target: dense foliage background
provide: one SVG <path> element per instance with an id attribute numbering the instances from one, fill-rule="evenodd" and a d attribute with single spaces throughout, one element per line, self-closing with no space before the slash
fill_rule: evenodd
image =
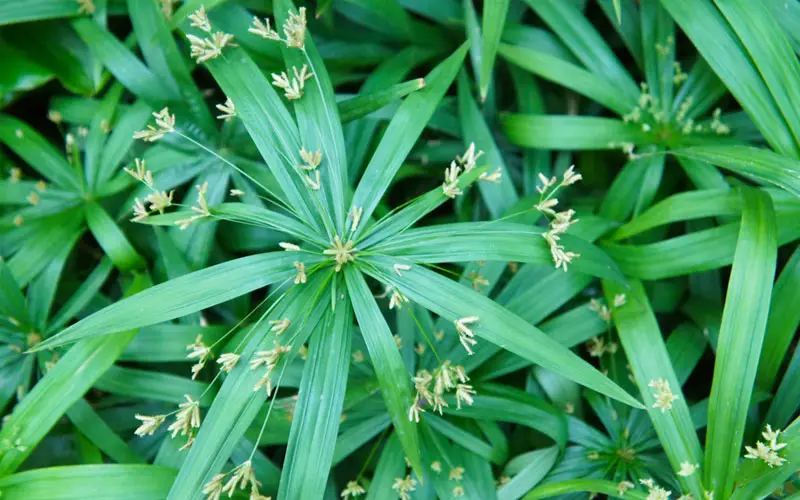
<path id="1" fill-rule="evenodd" d="M 795 0 L 323 0 L 0 0 L 0 493 L 2 500 L 250 498 L 487 499 L 615 497 L 654 500 L 800 498 L 800 351 L 797 347 L 800 304 L 800 4 Z"/>

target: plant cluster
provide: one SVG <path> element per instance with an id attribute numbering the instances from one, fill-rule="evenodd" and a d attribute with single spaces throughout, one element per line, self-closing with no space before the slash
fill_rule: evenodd
<path id="1" fill-rule="evenodd" d="M 202 1 L 153 0 L 0 0 L 0 323 L 0 498 L 5 499 L 455 499 L 627 498 L 641 500 L 795 498 L 800 494 L 800 351 L 797 346 L 800 317 L 800 4 L 781 0 L 436 0 Z"/>

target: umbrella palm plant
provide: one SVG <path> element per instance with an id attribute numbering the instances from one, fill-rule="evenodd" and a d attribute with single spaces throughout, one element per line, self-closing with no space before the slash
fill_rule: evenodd
<path id="1" fill-rule="evenodd" d="M 295 11 L 289 2 L 278 2 L 276 10 L 284 37 L 259 21 L 251 31 L 280 45 L 288 70 L 274 79 L 294 108 L 294 116 L 244 51 L 222 31 L 215 31 L 202 10 L 194 14 L 188 30 L 194 56 L 202 60 L 218 83 L 264 159 L 279 189 L 271 188 L 245 171 L 254 188 L 262 188 L 274 210 L 244 203 L 209 204 L 205 194 L 213 187 L 199 184 L 197 207 L 161 216 L 136 212 L 142 222 L 193 227 L 216 219 L 270 228 L 286 234 L 283 250 L 238 258 L 161 284 L 123 300 L 83 320 L 35 347 L 42 349 L 163 322 L 196 312 L 271 284 L 283 284 L 270 293 L 270 304 L 234 349 L 220 357 L 225 380 L 200 427 L 198 404 L 190 397 L 177 414 L 171 428 L 192 435 L 192 444 L 171 491 L 171 498 L 192 498 L 204 489 L 212 495 L 226 487 L 245 486 L 253 473 L 248 459 L 228 473 L 217 474 L 281 377 L 281 368 L 307 343 L 307 357 L 293 418 L 279 494 L 280 498 L 313 498 L 321 495 L 330 465 L 344 397 L 354 328 L 357 324 L 373 362 L 383 397 L 400 443 L 417 477 L 424 477 L 415 415 L 439 400 L 419 388 L 423 397 L 411 398 L 410 377 L 366 279 L 370 277 L 386 286 L 398 308 L 417 303 L 454 325 L 454 333 L 468 351 L 481 338 L 635 407 L 640 403 L 569 350 L 490 299 L 427 268 L 441 263 L 494 260 L 566 265 L 571 258 L 573 268 L 612 280 L 620 278 L 612 262 L 587 242 L 569 234 L 547 240 L 541 229 L 511 222 L 465 223 L 411 229 L 418 220 L 474 183 L 500 180 L 500 173 L 475 164 L 479 154 L 472 148 L 446 171 L 443 185 L 376 221 L 371 217 L 397 170 L 456 75 L 467 48 L 463 46 L 425 77 L 425 88 L 407 98 L 394 116 L 355 189 L 350 187 L 340 122 L 328 76 L 305 26 L 304 11 Z M 166 110 L 157 113 L 157 125 L 140 133 L 144 139 L 183 136 L 180 122 Z M 4 467 L 13 469 L 25 456 L 24 451 L 5 454 Z M 198 341 L 192 348 L 202 366 L 208 359 L 208 346 Z M 463 377 L 456 393 L 459 403 L 467 404 L 471 395 Z M 545 179 L 546 186 L 570 184 L 576 175 L 570 170 L 563 179 Z M 437 372 L 460 377 L 459 369 L 442 360 Z M 144 167 L 131 174 L 149 184 L 152 175 Z M 144 433 L 164 421 L 157 416 L 145 421 Z M 238 167 L 219 153 L 212 153 L 232 169 Z M 568 217 L 559 213 L 552 226 Z"/>

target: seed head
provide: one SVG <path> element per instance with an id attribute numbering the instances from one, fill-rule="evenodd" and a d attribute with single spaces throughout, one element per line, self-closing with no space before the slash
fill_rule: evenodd
<path id="1" fill-rule="evenodd" d="M 166 415 L 157 415 L 151 416 L 136 414 L 135 418 L 143 423 L 134 431 L 135 435 L 142 437 L 148 435 L 153 435 L 158 428 L 166 420 Z"/>
<path id="2" fill-rule="evenodd" d="M 216 107 L 222 113 L 219 115 L 217 115 L 217 119 L 221 119 L 227 121 L 236 116 L 236 111 L 235 106 L 233 102 L 230 98 L 226 98 L 226 101 L 222 104 L 217 104 Z"/>

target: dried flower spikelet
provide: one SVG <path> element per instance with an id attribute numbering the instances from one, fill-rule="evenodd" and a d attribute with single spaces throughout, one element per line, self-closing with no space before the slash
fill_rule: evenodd
<path id="1" fill-rule="evenodd" d="M 390 310 L 395 308 L 400 309 L 402 308 L 402 304 L 408 302 L 407 298 L 396 290 L 392 294 L 390 300 L 389 308 Z"/>
<path id="2" fill-rule="evenodd" d="M 677 61 L 673 62 L 673 68 L 674 72 L 673 77 L 673 85 L 677 86 L 684 82 L 688 79 L 688 74 L 684 73 L 682 69 L 681 63 Z"/>
<path id="3" fill-rule="evenodd" d="M 462 401 L 470 406 L 473 404 L 473 397 L 476 393 L 471 385 L 465 384 L 456 384 L 456 391 L 457 409 L 461 410 Z"/>
<path id="4" fill-rule="evenodd" d="M 192 21 L 190 25 L 208 33 L 211 33 L 211 26 L 207 14 L 203 5 L 201 5 L 199 9 L 198 9 L 190 15 L 189 14 L 189 19 Z"/>
<path id="5" fill-rule="evenodd" d="M 202 335 L 197 335 L 194 342 L 191 344 L 187 345 L 186 349 L 190 351 L 187 355 L 187 359 L 197 359 L 196 364 L 192 366 L 191 370 L 192 374 L 192 379 L 195 379 L 204 366 L 208 358 L 212 357 L 211 349 L 203 342 Z"/>
<path id="6" fill-rule="evenodd" d="M 254 470 L 252 466 L 252 462 L 248 460 L 237 466 L 230 472 L 231 476 L 222 488 L 221 493 L 227 493 L 230 498 L 236 489 L 245 489 L 249 486 L 257 491 L 261 483 L 256 480 Z"/>
<path id="7" fill-rule="evenodd" d="M 140 199 L 136 198 L 133 208 L 134 217 L 130 221 L 136 222 L 140 222 L 148 217 L 149 213 Z"/>
<path id="8" fill-rule="evenodd" d="M 613 303 L 615 308 L 623 307 L 626 303 L 626 295 L 624 294 L 618 294 L 616 295 L 615 295 Z"/>
<path id="9" fill-rule="evenodd" d="M 649 491 L 648 492 L 647 500 L 668 500 L 671 495 L 671 491 L 663 488 L 657 485 L 652 479 L 648 478 L 649 479 L 640 479 L 640 483 L 648 487 Z"/>
<path id="10" fill-rule="evenodd" d="M 155 415 L 151 416 L 135 414 L 136 419 L 143 423 L 134 431 L 134 434 L 140 437 L 148 435 L 153 435 L 155 432 L 166 419 L 166 415 Z"/>
<path id="11" fill-rule="evenodd" d="M 354 351 L 356 352 L 351 353 L 352 361 L 357 364 L 363 362 L 365 358 L 364 353 L 360 350 Z"/>
<path id="12" fill-rule="evenodd" d="M 412 268 L 411 267 L 410 265 L 404 264 L 395 263 L 393 266 L 394 273 L 395 272 L 398 276 L 402 277 L 402 271 L 408 271 Z"/>
<path id="13" fill-rule="evenodd" d="M 230 98 L 226 98 L 226 101 L 222 104 L 217 104 L 216 107 L 221 113 L 220 115 L 217 115 L 217 119 L 228 121 L 233 117 L 237 116 L 235 106 L 233 102 Z"/>
<path id="14" fill-rule="evenodd" d="M 400 500 L 411 500 L 410 492 L 415 491 L 417 482 L 414 478 L 413 480 L 410 475 L 406 475 L 405 478 L 395 478 L 395 481 L 391 488 L 396 491 Z"/>
<path id="15" fill-rule="evenodd" d="M 335 263 L 335 272 L 341 271 L 342 267 L 348 263 L 355 260 L 358 249 L 354 248 L 354 242 L 350 239 L 343 244 L 341 240 L 337 234 L 331 244 L 331 248 L 323 250 L 324 255 L 332 255 Z"/>
<path id="16" fill-rule="evenodd" d="M 221 369 L 223 372 L 230 373 L 235 366 L 239 362 L 240 355 L 233 353 L 224 353 L 218 358 L 217 363 L 221 365 Z"/>
<path id="17" fill-rule="evenodd" d="M 276 320 L 270 320 L 269 323 L 273 327 L 269 330 L 276 333 L 276 335 L 280 335 L 284 333 L 288 329 L 292 322 L 287 318 Z"/>
<path id="18" fill-rule="evenodd" d="M 169 133 L 174 132 L 176 120 L 174 114 L 170 115 L 167 106 L 158 112 L 154 112 L 153 115 L 155 117 L 157 128 L 149 124 L 146 129 L 135 132 L 133 136 L 134 139 L 140 139 L 149 142 L 154 142 L 162 138 Z"/>
<path id="19" fill-rule="evenodd" d="M 605 343 L 604 339 L 601 337 L 592 337 L 587 344 L 587 349 L 591 357 L 602 357 L 605 353 L 607 349 Z"/>
<path id="20" fill-rule="evenodd" d="M 284 90 L 284 94 L 287 99 L 294 100 L 302 98 L 305 81 L 313 77 L 313 73 L 308 73 L 308 67 L 305 63 L 298 73 L 297 67 L 292 67 L 292 71 L 294 76 L 290 79 L 286 72 L 276 73 L 271 74 L 273 80 L 272 85 Z"/>
<path id="21" fill-rule="evenodd" d="M 176 437 L 180 432 L 180 435 L 186 435 L 191 434 L 192 430 L 200 427 L 199 401 L 195 401 L 188 395 L 184 395 L 186 401 L 179 404 L 179 409 L 175 416 L 175 421 L 169 426 L 167 430 L 172 432 L 172 438 Z"/>
<path id="22" fill-rule="evenodd" d="M 462 497 L 465 495 L 465 491 L 463 487 L 464 486 L 458 485 L 453 488 L 452 493 L 453 497 Z"/>
<path id="23" fill-rule="evenodd" d="M 490 285 L 490 282 L 483 276 L 476 272 L 471 272 L 466 278 L 471 281 L 472 287 L 474 290 L 483 293 L 482 288 Z"/>
<path id="24" fill-rule="evenodd" d="M 301 249 L 298 245 L 286 242 L 279 242 L 279 246 L 285 250 L 286 251 L 300 251 Z"/>
<path id="25" fill-rule="evenodd" d="M 303 164 L 299 165 L 300 168 L 310 171 L 315 169 L 321 164 L 322 158 L 322 154 L 320 148 L 315 152 L 311 152 L 306 150 L 303 145 L 299 153 L 302 160 Z"/>
<path id="26" fill-rule="evenodd" d="M 549 178 L 540 173 L 538 175 L 541 185 L 537 185 L 536 189 L 540 194 L 544 194 L 544 192 L 556 184 L 558 178 L 554 177 Z"/>
<path id="27" fill-rule="evenodd" d="M 457 467 L 451 468 L 448 477 L 449 480 L 462 480 L 465 470 L 463 467 L 459 466 Z"/>
<path id="28" fill-rule="evenodd" d="M 475 316 L 468 316 L 455 320 L 454 324 L 459 335 L 459 339 L 462 345 L 468 353 L 468 354 L 473 355 L 474 353 L 471 348 L 473 346 L 478 343 L 474 338 L 474 334 L 468 325 L 473 323 L 479 321 L 479 317 Z"/>
<path id="29" fill-rule="evenodd" d="M 143 183 L 149 187 L 153 188 L 153 179 L 152 172 L 146 169 L 146 161 L 139 158 L 135 158 L 135 169 L 125 168 L 123 170 L 135 179 Z"/>
<path id="30" fill-rule="evenodd" d="M 230 189 L 229 192 L 230 196 L 241 197 L 245 196 L 245 192 L 239 189 L 233 188 L 234 189 Z"/>
<path id="31" fill-rule="evenodd" d="M 49 110 L 47 116 L 48 120 L 49 120 L 55 124 L 59 124 L 63 121 L 63 117 L 62 113 L 56 110 Z"/>
<path id="32" fill-rule="evenodd" d="M 680 469 L 676 474 L 683 477 L 688 477 L 692 475 L 696 472 L 699 467 L 699 464 L 693 464 L 687 461 L 680 463 Z"/>
<path id="33" fill-rule="evenodd" d="M 632 482 L 628 481 L 621 481 L 621 482 L 617 484 L 617 489 L 619 496 L 623 496 L 626 491 L 635 487 L 635 486 Z"/>
<path id="34" fill-rule="evenodd" d="M 348 219 L 350 219 L 351 223 L 350 232 L 352 233 L 356 232 L 359 226 L 363 212 L 363 207 L 352 206 L 350 211 L 348 215 Z"/>
<path id="35" fill-rule="evenodd" d="M 93 0 L 75 0 L 78 5 L 78 14 L 90 15 L 94 14 L 96 10 L 96 7 Z"/>
<path id="36" fill-rule="evenodd" d="M 347 498 L 356 497 L 365 494 L 366 490 L 359 484 L 357 480 L 348 481 L 345 489 L 341 492 L 340 497 L 345 499 Z"/>
<path id="37" fill-rule="evenodd" d="M 538 204 L 534 205 L 535 209 L 540 212 L 551 216 L 555 216 L 556 212 L 552 209 L 558 204 L 558 199 L 554 198 L 550 198 L 545 200 Z"/>
<path id="38" fill-rule="evenodd" d="M 498 167 L 490 175 L 486 172 L 481 173 L 478 180 L 482 181 L 497 184 L 501 184 L 502 174 L 502 169 Z"/>
<path id="39" fill-rule="evenodd" d="M 288 46 L 304 50 L 305 35 L 307 22 L 306 15 L 306 9 L 302 6 L 297 13 L 289 11 L 289 17 L 283 26 L 283 30 L 285 37 L 285 42 Z"/>
<path id="40" fill-rule="evenodd" d="M 672 393 L 669 382 L 661 378 L 655 380 L 651 380 L 647 386 L 655 389 L 654 396 L 656 400 L 652 407 L 661 409 L 662 413 L 668 410 L 672 409 L 672 403 L 680 398 Z"/>
<path id="41" fill-rule="evenodd" d="M 38 205 L 41 199 L 38 193 L 34 191 L 31 191 L 25 198 L 28 203 L 34 206 Z"/>
<path id="42" fill-rule="evenodd" d="M 271 395 L 272 390 L 271 381 L 271 375 L 283 355 L 291 350 L 292 346 L 282 346 L 276 341 L 274 341 L 274 348 L 270 350 L 260 351 L 255 352 L 253 357 L 250 361 L 250 369 L 254 370 L 263 365 L 267 368 L 264 375 L 254 386 L 253 390 L 257 391 L 262 387 L 266 387 L 267 396 Z"/>
<path id="43" fill-rule="evenodd" d="M 276 31 L 271 28 L 269 19 L 265 18 L 263 23 L 258 17 L 254 17 L 253 22 L 248 30 L 251 33 L 263 37 L 263 38 L 277 41 L 281 41 L 280 35 Z"/>
<path id="44" fill-rule="evenodd" d="M 18 167 L 14 167 L 10 169 L 9 179 L 8 177 L 8 179 L 10 183 L 18 183 L 21 179 L 22 174 L 22 170 Z"/>
<path id="45" fill-rule="evenodd" d="M 312 173 L 304 176 L 303 179 L 306 185 L 312 190 L 317 191 L 321 189 L 321 177 L 320 172 L 317 170 Z"/>
<path id="46" fill-rule="evenodd" d="M 220 473 L 213 476 L 211 480 L 205 484 L 201 492 L 206 495 L 206 500 L 219 500 L 222 493 L 223 484 L 222 481 L 227 475 Z"/>
<path id="47" fill-rule="evenodd" d="M 755 448 L 749 446 L 745 446 L 747 453 L 744 457 L 750 459 L 759 459 L 764 461 L 770 468 L 782 466 L 787 460 L 779 456 L 777 452 L 787 446 L 787 443 L 778 443 L 777 441 L 781 433 L 781 430 L 773 430 L 770 425 L 766 425 L 766 430 L 761 434 L 767 443 L 758 441 Z"/>
<path id="48" fill-rule="evenodd" d="M 188 218 L 175 221 L 175 224 L 179 226 L 181 230 L 187 229 L 191 224 L 197 220 L 211 216 L 211 214 L 207 202 L 206 195 L 208 188 L 208 183 L 207 181 L 200 185 L 195 185 L 198 193 L 196 205 L 192 206 L 192 210 L 197 214 Z"/>
<path id="49" fill-rule="evenodd" d="M 464 156 L 456 156 L 456 159 L 463 168 L 465 173 L 470 171 L 475 168 L 477 159 L 481 157 L 485 153 L 482 151 L 475 152 L 476 148 L 474 142 L 471 142 L 469 146 L 463 155 Z"/>
<path id="50" fill-rule="evenodd" d="M 298 261 L 294 262 L 294 266 L 297 271 L 297 274 L 294 280 L 295 285 L 301 284 L 305 284 L 307 281 L 307 277 L 305 265 L 301 262 Z"/>
<path id="51" fill-rule="evenodd" d="M 458 186 L 458 179 L 460 171 L 460 168 L 454 160 L 449 167 L 445 171 L 445 180 L 442 186 L 443 193 L 450 198 L 453 199 L 457 196 L 463 194 L 463 192 Z"/>

